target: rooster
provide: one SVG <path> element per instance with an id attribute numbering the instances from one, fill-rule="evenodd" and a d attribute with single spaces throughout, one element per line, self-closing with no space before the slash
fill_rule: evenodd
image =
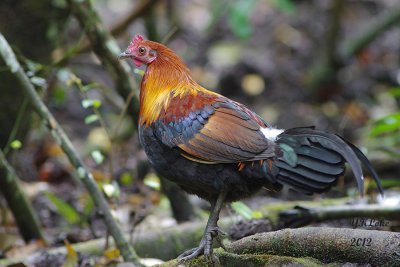
<path id="1" fill-rule="evenodd" d="M 137 34 L 126 50 L 120 54 L 120 58 L 130 58 L 138 68 L 145 63 L 147 67 L 141 83 L 140 96 L 139 131 L 140 141 L 152 165 L 160 175 L 176 183 L 185 191 L 211 202 L 211 212 L 199 246 L 185 252 L 179 257 L 184 261 L 203 254 L 211 260 L 213 239 L 220 233 L 217 225 L 220 211 L 224 203 L 238 200 L 250 196 L 263 187 L 275 191 L 281 190 L 284 186 L 307 194 L 320 193 L 328 190 L 344 172 L 346 161 L 351 167 L 362 195 L 364 188 L 363 174 L 359 162 L 363 162 L 382 191 L 378 177 L 365 155 L 356 147 L 335 134 L 327 133 L 310 127 L 294 128 L 286 130 L 274 128 L 244 105 L 202 87 L 193 79 L 190 71 L 179 56 L 163 44 L 147 40 Z"/>

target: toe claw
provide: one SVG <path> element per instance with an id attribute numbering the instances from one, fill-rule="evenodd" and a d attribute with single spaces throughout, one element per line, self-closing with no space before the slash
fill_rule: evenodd
<path id="1" fill-rule="evenodd" d="M 204 252 L 204 245 L 201 243 L 199 247 L 193 248 L 188 250 L 184 252 L 180 255 L 178 256 L 179 262 L 181 262 L 189 260 L 194 258 L 198 256 L 203 254 Z"/>
<path id="2" fill-rule="evenodd" d="M 220 239 L 220 235 L 226 233 L 224 233 L 217 227 L 212 227 L 214 228 L 209 228 L 207 232 L 205 232 L 203 237 L 200 243 L 199 247 L 193 248 L 186 251 L 179 256 L 178 255 L 179 262 L 181 262 L 189 260 L 201 255 L 204 254 L 205 257 L 207 261 L 212 262 L 213 262 L 213 241 L 214 237 L 217 240 L 221 247 L 225 249 L 225 248 Z"/>

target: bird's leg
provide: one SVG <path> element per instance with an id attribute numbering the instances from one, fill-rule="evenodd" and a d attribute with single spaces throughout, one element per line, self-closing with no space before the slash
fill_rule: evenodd
<path id="1" fill-rule="evenodd" d="M 213 242 L 213 238 L 218 236 L 220 231 L 217 224 L 219 217 L 220 212 L 224 203 L 228 191 L 222 191 L 219 195 L 216 201 L 212 201 L 211 211 L 206 227 L 204 231 L 203 236 L 198 247 L 188 250 L 183 253 L 178 257 L 181 261 L 185 261 L 196 257 L 202 254 L 204 254 L 207 260 L 212 260 L 212 256 L 213 248 L 212 249 Z"/>

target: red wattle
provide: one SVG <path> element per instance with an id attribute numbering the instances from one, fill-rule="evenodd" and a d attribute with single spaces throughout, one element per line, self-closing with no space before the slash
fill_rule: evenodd
<path id="1" fill-rule="evenodd" d="M 139 67 L 143 64 L 143 62 L 137 59 L 133 58 L 133 61 L 136 66 Z"/>

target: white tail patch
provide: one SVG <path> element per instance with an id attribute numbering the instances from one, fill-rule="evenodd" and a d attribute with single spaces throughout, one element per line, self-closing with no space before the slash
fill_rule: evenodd
<path id="1" fill-rule="evenodd" d="M 261 127 L 260 129 L 261 131 L 268 140 L 272 141 L 276 141 L 278 135 L 279 135 L 285 131 L 283 129 L 269 128 L 265 128 Z"/>

